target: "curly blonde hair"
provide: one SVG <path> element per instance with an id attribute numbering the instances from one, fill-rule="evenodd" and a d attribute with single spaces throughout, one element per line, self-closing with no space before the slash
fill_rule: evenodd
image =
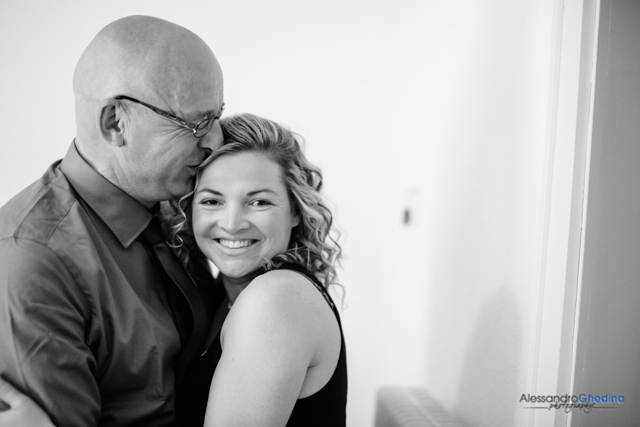
<path id="1" fill-rule="evenodd" d="M 170 244 L 189 272 L 193 272 L 192 264 L 196 259 L 205 257 L 197 247 L 190 227 L 193 197 L 203 170 L 220 156 L 242 152 L 256 152 L 265 154 L 281 167 L 284 182 L 294 213 L 300 217 L 300 223 L 292 229 L 291 238 L 287 250 L 276 255 L 270 259 L 264 259 L 262 267 L 265 271 L 277 268 L 285 263 L 293 263 L 301 265 L 314 274 L 326 287 L 337 283 L 336 267 L 341 255 L 341 248 L 337 242 L 339 235 L 333 224 L 333 217 L 320 192 L 323 184 L 321 171 L 306 159 L 298 141 L 300 137 L 281 125 L 266 119 L 250 114 L 243 114 L 224 118 L 220 122 L 224 138 L 224 145 L 209 156 L 198 168 L 195 179 L 194 190 L 176 202 L 171 203 L 171 208 L 163 212 L 164 221 Z"/>

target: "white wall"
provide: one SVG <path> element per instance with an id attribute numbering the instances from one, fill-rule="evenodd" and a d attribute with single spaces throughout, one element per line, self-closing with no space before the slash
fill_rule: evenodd
<path id="1" fill-rule="evenodd" d="M 553 4 L 549 2 L 474 1 L 479 13 L 460 15 L 454 37 L 461 64 L 442 73 L 456 79 L 445 81 L 456 104 L 443 111 L 438 136 L 437 168 L 428 179 L 438 186 L 429 198 L 432 215 L 428 236 L 431 256 L 426 259 L 429 299 L 427 304 L 429 357 L 424 385 L 471 426 L 505 426 L 524 425 L 529 413 L 517 404 L 520 395 L 531 391 L 528 375 L 533 363 L 541 253 L 542 248 L 547 115 L 551 66 Z"/>
<path id="2" fill-rule="evenodd" d="M 53 160 L 63 156 L 74 135 L 71 78 L 76 59 L 99 28 L 118 17 L 139 13 L 166 18 L 192 29 L 210 44 L 224 69 L 227 112 L 253 112 L 283 122 L 306 137 L 308 156 L 324 168 L 328 196 L 336 205 L 338 222 L 345 233 L 343 282 L 347 291 L 343 319 L 347 336 L 350 374 L 349 422 L 352 427 L 372 426 L 375 390 L 383 384 L 423 386 L 472 426 L 520 426 L 529 414 L 517 405 L 517 398 L 527 391 L 535 331 L 543 217 L 547 116 L 554 3 L 517 0 L 396 1 L 328 0 L 323 2 L 277 1 L 115 1 L 111 2 L 4 0 L 0 17 L 0 56 L 3 62 L 0 90 L 0 128 L 4 131 L 0 164 L 0 203 L 38 177 Z M 403 211 L 411 207 L 413 222 L 403 226 Z"/>

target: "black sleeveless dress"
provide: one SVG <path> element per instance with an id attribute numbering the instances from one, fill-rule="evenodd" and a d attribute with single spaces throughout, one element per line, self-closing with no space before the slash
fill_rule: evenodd
<path id="1" fill-rule="evenodd" d="M 308 278 L 323 295 L 338 320 L 341 336 L 341 348 L 338 363 L 334 372 L 328 383 L 322 389 L 310 396 L 297 400 L 286 427 L 344 427 L 346 422 L 347 378 L 346 351 L 343 333 L 339 315 L 334 303 L 326 290 L 313 274 L 299 265 L 289 263 L 277 268 L 296 271 Z M 220 333 L 218 333 L 207 351 L 200 357 L 192 362 L 187 369 L 185 376 L 178 388 L 176 406 L 178 426 L 191 427 L 201 427 L 203 424 L 211 381 L 222 352 L 220 341 Z"/>

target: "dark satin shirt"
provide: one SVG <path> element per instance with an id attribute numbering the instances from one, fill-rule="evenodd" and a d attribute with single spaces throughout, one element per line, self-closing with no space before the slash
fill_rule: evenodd
<path id="1" fill-rule="evenodd" d="M 166 278 L 149 246 L 140 235 L 154 216 L 139 203 L 98 174 L 79 154 L 73 143 L 64 159 L 53 164 L 40 179 L 13 198 L 0 211 L 0 373 L 29 395 L 49 413 L 54 423 L 60 426 L 153 426 L 168 425 L 174 422 L 176 374 L 185 362 L 177 357 L 187 341 L 203 338 L 190 336 L 193 317 L 184 298 Z"/>

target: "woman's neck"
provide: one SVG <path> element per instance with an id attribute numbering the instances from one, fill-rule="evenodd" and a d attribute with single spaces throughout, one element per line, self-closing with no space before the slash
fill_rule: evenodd
<path id="1" fill-rule="evenodd" d="M 221 272 L 221 276 L 224 287 L 229 300 L 230 304 L 233 304 L 239 295 L 251 282 L 254 278 L 260 274 L 259 270 L 248 275 L 238 278 L 229 277 L 225 275 Z"/>

